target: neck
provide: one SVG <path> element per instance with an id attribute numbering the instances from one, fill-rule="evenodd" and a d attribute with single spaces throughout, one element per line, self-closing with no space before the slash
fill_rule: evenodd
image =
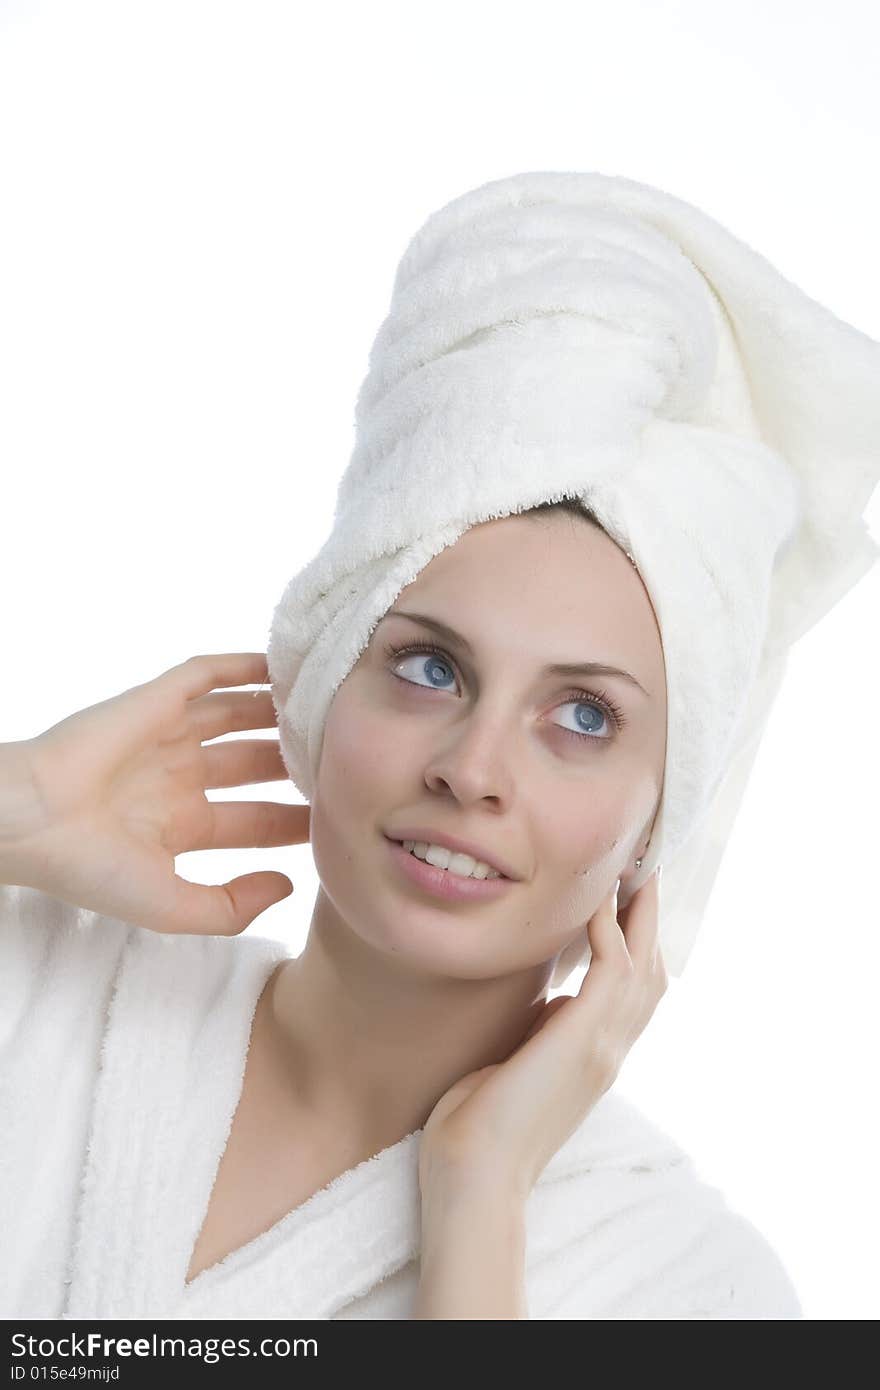
<path id="1" fill-rule="evenodd" d="M 375 1153 L 423 1126 L 438 1101 L 459 1078 L 483 1066 L 502 1062 L 520 1043 L 546 1002 L 553 962 L 491 978 L 451 978 L 401 957 L 402 953 L 376 947 L 352 931 L 320 889 L 304 951 L 275 972 L 266 991 L 264 1018 L 275 1054 L 281 1059 L 294 1102 L 319 1125 L 367 1153 Z"/>

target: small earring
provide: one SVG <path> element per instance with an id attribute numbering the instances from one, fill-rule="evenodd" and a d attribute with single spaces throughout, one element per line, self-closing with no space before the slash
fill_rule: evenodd
<path id="1" fill-rule="evenodd" d="M 635 860 L 635 865 L 638 870 L 641 866 L 643 861 L 642 858 L 639 858 Z"/>

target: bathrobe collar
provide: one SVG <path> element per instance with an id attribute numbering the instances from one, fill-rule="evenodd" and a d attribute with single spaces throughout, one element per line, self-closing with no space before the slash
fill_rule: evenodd
<path id="1" fill-rule="evenodd" d="M 420 1129 L 342 1174 L 272 1226 L 185 1284 L 185 1277 L 240 1098 L 254 1009 L 271 970 L 288 955 L 282 944 L 265 938 L 171 937 L 132 927 L 119 969 L 109 1011 L 80 1198 L 65 1317 L 244 1317 L 327 1318 L 412 1260 L 418 1260 L 420 1233 L 418 1166 Z M 546 1166 L 528 1203 L 534 1207 L 550 1184 L 587 1169 L 673 1164 L 684 1156 L 676 1144 L 619 1097 L 609 1091 Z"/>

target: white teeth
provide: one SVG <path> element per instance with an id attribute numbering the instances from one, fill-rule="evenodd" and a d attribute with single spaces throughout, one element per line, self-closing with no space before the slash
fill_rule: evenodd
<path id="1" fill-rule="evenodd" d="M 404 848 L 426 862 L 465 877 L 472 877 L 477 879 L 496 878 L 502 876 L 487 864 L 463 853 L 454 853 L 439 845 L 408 840 L 403 842 Z"/>

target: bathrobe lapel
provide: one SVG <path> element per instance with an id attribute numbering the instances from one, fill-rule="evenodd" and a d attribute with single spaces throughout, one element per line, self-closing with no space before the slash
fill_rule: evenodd
<path id="1" fill-rule="evenodd" d="M 78 1213 L 65 1318 L 130 1317 L 271 1316 L 270 1307 L 283 1307 L 287 1316 L 324 1318 L 414 1257 L 419 1240 L 418 1131 L 343 1174 L 268 1230 L 185 1284 L 185 1278 L 241 1092 L 254 1008 L 268 976 L 286 953 L 280 943 L 261 938 L 228 939 L 165 936 L 132 931 L 109 1008 Z"/>
<path id="2" fill-rule="evenodd" d="M 418 1148 L 421 1131 L 417 1131 L 341 1175 L 257 1239 L 199 1275 L 186 1290 L 176 1317 L 216 1317 L 328 1319 L 346 1304 L 375 1288 L 379 1283 L 418 1256 L 420 1229 L 420 1202 L 418 1185 Z"/>
<path id="3" fill-rule="evenodd" d="M 264 938 L 171 937 L 138 929 L 131 932 L 109 1008 L 79 1203 L 65 1317 L 166 1317 L 177 1302 L 240 1095 L 253 1012 L 269 972 L 286 953 L 281 944 Z"/>

